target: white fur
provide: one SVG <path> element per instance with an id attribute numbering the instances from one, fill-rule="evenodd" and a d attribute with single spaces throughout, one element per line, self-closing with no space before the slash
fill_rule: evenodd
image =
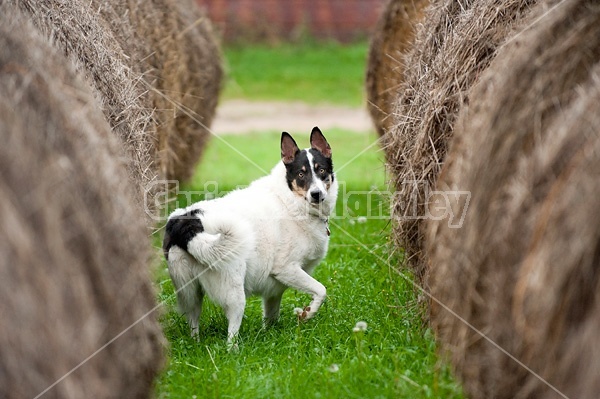
<path id="1" fill-rule="evenodd" d="M 322 194 L 326 194 L 327 190 L 323 181 L 317 178 L 313 178 L 306 194 L 306 200 L 311 202 L 311 193 L 318 190 Z M 307 151 L 307 156 L 310 166 L 310 170 L 314 170 L 314 158 L 311 153 Z"/>
<path id="2" fill-rule="evenodd" d="M 223 308 L 229 321 L 228 342 L 232 341 L 239 329 L 244 311 L 246 297 L 253 294 L 262 295 L 265 321 L 270 322 L 278 319 L 282 294 L 286 288 L 291 287 L 311 295 L 312 299 L 304 314 L 306 319 L 314 316 L 327 296 L 325 287 L 309 275 L 326 254 L 328 247 L 328 236 L 327 219 L 333 210 L 336 202 L 338 187 L 336 178 L 328 190 L 320 179 L 314 178 L 310 188 L 316 187 L 326 194 L 321 204 L 310 204 L 310 196 L 300 197 L 289 189 L 285 177 L 286 171 L 283 162 L 279 162 L 268 175 L 254 182 L 247 188 L 234 191 L 221 198 L 196 203 L 185 209 L 175 211 L 170 217 L 177 216 L 194 209 L 201 209 L 202 213 L 198 215 L 204 227 L 204 232 L 196 235 L 188 244 L 188 252 L 176 246 L 171 247 L 168 255 L 169 271 L 177 291 L 180 311 L 187 316 L 193 335 L 197 334 L 204 293 Z"/>

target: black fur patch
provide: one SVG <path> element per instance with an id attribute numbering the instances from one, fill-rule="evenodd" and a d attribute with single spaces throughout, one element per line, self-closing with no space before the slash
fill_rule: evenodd
<path id="1" fill-rule="evenodd" d="M 311 149 L 309 150 L 313 158 L 314 174 L 324 182 L 333 182 L 333 163 L 331 157 L 326 157 L 319 151 L 315 149 Z"/>
<path id="2" fill-rule="evenodd" d="M 297 152 L 293 161 L 285 165 L 286 169 L 286 178 L 289 189 L 294 190 L 294 183 L 299 189 L 308 190 L 312 179 L 312 174 L 306 150 Z"/>
<path id="3" fill-rule="evenodd" d="M 195 237 L 199 233 L 203 232 L 204 229 L 200 219 L 196 215 L 201 215 L 204 213 L 199 209 L 195 209 L 184 214 L 170 219 L 166 224 L 165 233 L 163 241 L 163 249 L 165 258 L 168 260 L 168 255 L 169 251 L 172 246 L 177 246 L 187 251 L 189 241 Z"/>

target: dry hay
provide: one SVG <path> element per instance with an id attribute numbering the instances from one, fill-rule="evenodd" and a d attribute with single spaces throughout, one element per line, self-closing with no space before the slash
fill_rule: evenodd
<path id="1" fill-rule="evenodd" d="M 600 8 L 597 2 L 580 0 L 546 1 L 524 22 L 526 29 L 503 47 L 470 95 L 470 106 L 461 110 L 454 139 L 438 184 L 439 191 L 469 190 L 472 197 L 461 229 L 449 229 L 446 220 L 428 222 L 427 253 L 431 262 L 430 284 L 433 297 L 453 310 L 465 322 L 433 303 L 431 319 L 443 349 L 448 352 L 469 396 L 487 398 L 557 398 L 561 396 L 533 373 L 537 374 L 568 398 L 600 398 L 600 342 L 597 335 L 600 330 L 600 175 Z M 470 324 L 529 368 L 520 365 L 465 324 Z M 465 201 L 453 204 L 452 213 L 466 207 Z"/>
<path id="2" fill-rule="evenodd" d="M 111 28 L 121 45 L 129 53 L 129 65 L 142 76 L 154 109 L 157 126 L 157 137 L 156 158 L 160 177 L 175 180 L 188 180 L 192 175 L 210 134 L 209 128 L 215 113 L 222 80 L 222 70 L 220 53 L 212 32 L 210 21 L 201 14 L 196 4 L 191 0 L 110 0 L 94 0 L 91 5 L 111 24 Z"/>
<path id="3" fill-rule="evenodd" d="M 393 121 L 392 114 L 394 103 L 407 65 L 404 57 L 410 50 L 415 31 L 416 25 L 421 20 L 425 7 L 429 4 L 429 0 L 389 0 L 381 14 L 370 44 L 367 64 L 366 81 L 366 90 L 368 98 L 367 106 L 373 122 L 379 135 L 383 135 L 391 126 Z"/>
<path id="4" fill-rule="evenodd" d="M 32 19 L 35 25 L 60 48 L 86 77 L 102 107 L 107 119 L 127 150 L 130 161 L 130 174 L 139 191 L 140 197 L 150 194 L 152 204 L 152 193 L 145 192 L 158 177 L 162 179 L 187 180 L 192 175 L 209 135 L 209 127 L 214 116 L 222 79 L 221 57 L 208 20 L 200 14 L 198 7 L 190 0 L 132 1 L 120 0 L 87 2 L 82 0 L 65 1 L 57 0 L 44 1 L 22 0 L 13 2 Z"/>
<path id="5" fill-rule="evenodd" d="M 456 116 L 462 105 L 468 102 L 467 92 L 494 57 L 497 47 L 503 43 L 511 29 L 529 10 L 531 4 L 536 1 L 498 0 L 467 1 L 447 0 L 433 3 L 427 10 L 417 31 L 412 49 L 406 59 L 404 81 L 399 91 L 394 114 L 394 125 L 383 137 L 387 159 L 397 192 L 393 204 L 394 235 L 397 245 L 405 250 L 405 260 L 414 272 L 419 284 L 423 283 L 427 268 L 427 261 L 421 256 L 424 231 L 425 206 L 444 159 L 448 141 L 452 135 Z"/>
<path id="6" fill-rule="evenodd" d="M 84 80 L 77 77 L 71 64 L 46 41 L 24 17 L 6 3 L 0 6 L 0 175 L 0 320 L 0 398 L 33 398 L 62 377 L 67 377 L 45 393 L 44 398 L 148 397 L 152 391 L 152 381 L 161 365 L 162 340 L 158 323 L 152 314 L 135 323 L 154 307 L 154 295 L 146 268 L 149 250 L 142 211 L 133 204 L 133 194 L 118 143 Z M 125 333 L 67 376 L 69 371 L 122 332 Z"/>
<path id="7" fill-rule="evenodd" d="M 56 47 L 61 49 L 75 65 L 94 90 L 94 94 L 113 130 L 120 139 L 127 150 L 130 176 L 135 184 L 141 201 L 144 188 L 157 177 L 153 162 L 156 132 L 156 128 L 152 120 L 152 110 L 151 103 L 143 87 L 139 87 L 139 75 L 133 71 L 128 64 L 128 59 L 119 42 L 99 15 L 90 8 L 89 1 L 81 0 L 64 1 L 60 0 L 12 0 L 5 3 L 16 5 L 25 15 L 30 17 L 36 27 L 48 37 Z"/>

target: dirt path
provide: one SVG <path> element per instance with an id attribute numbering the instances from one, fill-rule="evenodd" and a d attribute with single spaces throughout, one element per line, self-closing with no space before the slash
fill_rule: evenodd
<path id="1" fill-rule="evenodd" d="M 315 106 L 300 102 L 251 102 L 244 100 L 231 100 L 221 103 L 217 109 L 216 117 L 212 125 L 212 129 L 215 134 L 242 134 L 250 132 L 273 131 L 287 131 L 292 134 L 296 133 L 309 132 L 315 125 L 325 132 L 333 127 L 355 131 L 368 132 L 372 130 L 373 126 L 365 108 L 355 108 L 326 105 Z"/>

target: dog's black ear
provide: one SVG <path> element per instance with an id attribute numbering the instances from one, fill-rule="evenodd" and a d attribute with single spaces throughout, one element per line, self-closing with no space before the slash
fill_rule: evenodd
<path id="1" fill-rule="evenodd" d="M 281 157 L 284 163 L 287 164 L 292 163 L 299 149 L 295 141 L 290 134 L 286 132 L 282 132 L 281 141 Z"/>
<path id="2" fill-rule="evenodd" d="M 331 156 L 331 148 L 326 139 L 318 127 L 314 127 L 311 133 L 310 140 L 311 148 L 320 151 L 325 157 L 330 158 Z"/>

